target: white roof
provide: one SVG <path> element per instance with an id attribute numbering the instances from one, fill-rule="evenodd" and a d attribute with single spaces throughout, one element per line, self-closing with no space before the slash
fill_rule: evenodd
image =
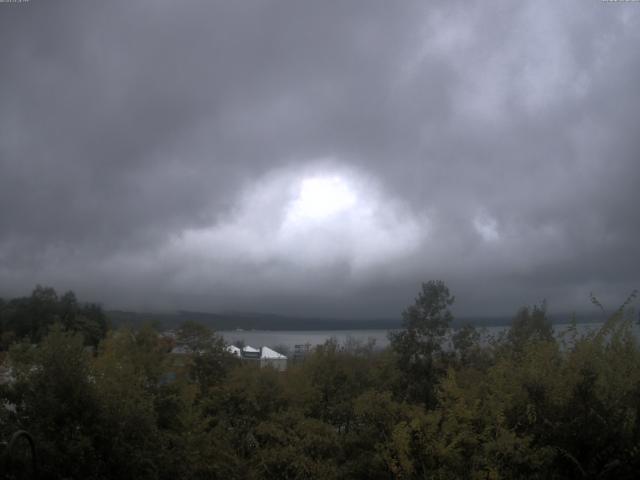
<path id="1" fill-rule="evenodd" d="M 287 357 L 265 346 L 262 347 L 261 358 L 264 359 L 286 359 Z"/>
<path id="2" fill-rule="evenodd" d="M 234 345 L 230 345 L 226 347 L 227 351 L 232 354 L 237 356 L 241 356 L 241 349 Z"/>
<path id="3" fill-rule="evenodd" d="M 244 352 L 257 353 L 259 352 L 259 350 L 247 345 L 248 346 L 243 347 L 243 349 L 242 349 Z"/>

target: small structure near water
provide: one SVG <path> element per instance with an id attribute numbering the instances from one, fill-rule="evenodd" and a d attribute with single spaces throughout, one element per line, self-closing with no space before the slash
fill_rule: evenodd
<path id="1" fill-rule="evenodd" d="M 247 345 L 241 347 L 234 345 L 226 345 L 226 351 L 240 359 L 244 362 L 253 362 L 256 366 L 263 367 L 270 367 L 280 371 L 285 371 L 287 368 L 288 357 L 266 346 L 257 348 Z M 174 340 L 170 353 L 176 360 L 180 366 L 184 366 L 184 359 L 202 352 L 195 351 L 186 344 L 175 344 Z M 0 370 L 0 381 L 2 378 Z"/>
<path id="2" fill-rule="evenodd" d="M 285 371 L 287 368 L 287 357 L 284 355 L 268 347 L 264 346 L 259 349 L 249 346 L 245 346 L 242 348 L 232 345 L 228 345 L 227 351 L 232 354 L 243 360 L 243 361 L 254 362 L 261 367 L 270 367 L 280 371 Z"/>
<path id="3" fill-rule="evenodd" d="M 285 371 L 287 368 L 287 357 L 269 348 L 270 347 L 263 346 L 261 350 L 260 365 L 262 367 L 271 367 L 277 370 L 281 371 Z"/>

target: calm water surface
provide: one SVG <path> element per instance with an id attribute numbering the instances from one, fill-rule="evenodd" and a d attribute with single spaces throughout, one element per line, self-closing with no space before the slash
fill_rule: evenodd
<path id="1" fill-rule="evenodd" d="M 262 346 L 278 347 L 283 346 L 292 352 L 295 345 L 303 345 L 309 343 L 311 347 L 322 344 L 330 338 L 335 338 L 340 344 L 344 344 L 349 338 L 355 339 L 359 341 L 366 342 L 370 339 L 374 339 L 376 347 L 384 348 L 389 342 L 387 336 L 389 330 L 380 329 L 382 330 L 329 330 L 307 331 L 278 331 L 256 330 L 245 330 L 223 331 L 218 332 L 224 337 L 227 342 L 234 343 L 242 340 L 245 344 L 257 347 Z"/>
<path id="2" fill-rule="evenodd" d="M 373 330 L 328 330 L 306 331 L 294 331 L 244 330 L 222 331 L 218 332 L 223 336 L 228 343 L 234 343 L 241 340 L 246 344 L 256 347 L 265 346 L 278 347 L 282 350 L 293 351 L 295 345 L 303 345 L 309 343 L 311 347 L 322 344 L 330 338 L 335 338 L 341 345 L 351 339 L 365 343 L 373 338 L 376 348 L 383 348 L 389 345 L 388 334 L 390 330 L 383 329 Z M 509 328 L 504 326 L 478 328 L 486 339 L 492 336 L 496 337 Z M 577 325 L 578 332 L 583 334 L 601 327 L 602 323 L 586 323 Z M 557 335 L 567 330 L 569 324 L 558 324 L 553 327 Z"/>

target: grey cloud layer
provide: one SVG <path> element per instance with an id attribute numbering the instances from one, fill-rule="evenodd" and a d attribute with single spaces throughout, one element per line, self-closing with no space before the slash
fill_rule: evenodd
<path id="1" fill-rule="evenodd" d="M 640 170 L 638 130 L 640 63 L 640 10 L 636 5 L 595 2 L 285 2 L 33 1 L 0 8 L 0 296 L 25 292 L 37 282 L 78 290 L 81 295 L 123 307 L 259 310 L 335 315 L 394 315 L 411 300 L 421 279 L 445 278 L 458 295 L 461 313 L 510 313 L 517 305 L 547 298 L 555 309 L 582 308 L 591 289 L 613 303 L 640 284 L 637 201 Z M 354 212 L 319 229 L 282 238 L 282 216 L 288 204 L 279 194 L 306 176 L 345 172 L 351 182 L 367 182 L 360 199 L 374 206 L 372 216 Z M 386 233 L 396 228 L 397 242 Z M 306 249 L 311 234 L 318 241 Z"/>

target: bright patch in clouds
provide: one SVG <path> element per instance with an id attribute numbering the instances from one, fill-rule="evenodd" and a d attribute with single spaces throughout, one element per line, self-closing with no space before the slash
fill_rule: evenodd
<path id="1" fill-rule="evenodd" d="M 347 281 L 362 279 L 373 268 L 384 266 L 384 271 L 393 274 L 397 260 L 413 255 L 426 233 L 426 221 L 417 218 L 400 202 L 384 194 L 375 184 L 352 172 L 337 172 L 314 174 L 280 172 L 255 182 L 238 199 L 228 219 L 210 227 L 185 231 L 171 242 L 167 257 L 181 259 L 180 264 L 185 266 L 181 283 L 200 284 L 210 278 L 224 278 L 226 282 L 240 285 L 278 278 L 277 284 L 272 288 L 295 288 L 303 277 L 321 278 L 337 268 L 343 272 Z M 244 278 L 242 271 L 251 271 L 251 279 Z"/>
<path id="2" fill-rule="evenodd" d="M 289 214 L 293 219 L 308 220 L 323 220 L 337 214 L 348 210 L 356 205 L 357 198 L 352 188 L 344 179 L 339 176 L 319 176 L 313 177 L 303 178 L 300 184 L 300 192 L 298 197 L 291 205 Z"/>

